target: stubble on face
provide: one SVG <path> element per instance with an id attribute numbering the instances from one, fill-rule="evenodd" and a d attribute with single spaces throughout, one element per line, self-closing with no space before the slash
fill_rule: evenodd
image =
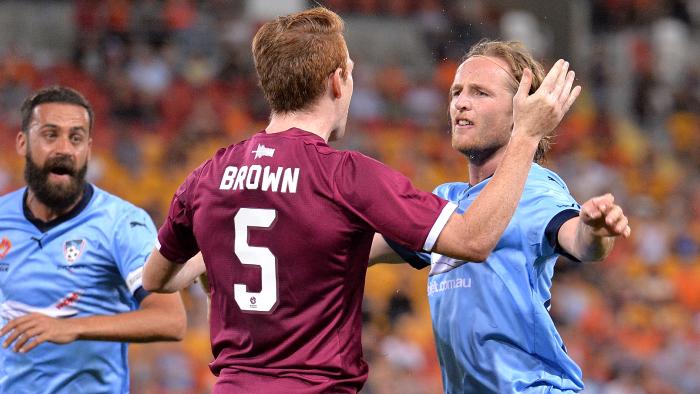
<path id="1" fill-rule="evenodd" d="M 468 104 L 462 109 L 454 108 L 455 104 L 452 100 L 450 104 L 451 137 L 452 147 L 466 156 L 471 164 L 482 165 L 508 144 L 512 127 L 512 77 L 505 69 L 506 65 L 500 65 L 501 60 L 483 56 L 479 56 L 466 60 L 460 67 L 455 75 L 453 89 L 458 86 L 460 95 L 467 95 L 468 99 L 457 98 Z M 461 130 L 457 129 L 456 119 L 461 117 L 466 118 L 475 123 L 470 129 Z"/>

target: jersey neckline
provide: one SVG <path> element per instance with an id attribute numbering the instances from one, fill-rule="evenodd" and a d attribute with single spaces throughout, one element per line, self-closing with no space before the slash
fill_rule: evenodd
<path id="1" fill-rule="evenodd" d="M 273 133 L 269 133 L 264 129 L 259 132 L 258 135 L 267 138 L 273 138 L 277 136 L 282 137 L 301 137 L 316 140 L 315 142 L 319 142 L 327 145 L 327 142 L 320 136 L 311 132 L 295 127 L 293 127 L 286 130 L 278 132 Z"/>
<path id="2" fill-rule="evenodd" d="M 65 214 L 58 217 L 47 222 L 45 222 L 35 217 L 29 209 L 26 203 L 29 189 L 28 186 L 25 190 L 22 199 L 23 211 L 25 218 L 43 233 L 73 218 L 82 212 L 86 208 L 94 193 L 94 188 L 90 183 L 86 183 L 82 197 L 79 203 L 75 207 Z"/>

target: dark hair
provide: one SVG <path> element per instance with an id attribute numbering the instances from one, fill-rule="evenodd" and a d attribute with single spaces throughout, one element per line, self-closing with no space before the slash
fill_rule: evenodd
<path id="1" fill-rule="evenodd" d="M 89 132 L 91 132 L 94 124 L 94 113 L 92 107 L 85 97 L 74 89 L 62 86 L 52 86 L 47 88 L 41 89 L 25 100 L 21 107 L 21 114 L 22 118 L 21 129 L 24 133 L 27 133 L 32 118 L 32 114 L 35 107 L 41 104 L 48 103 L 65 103 L 78 105 L 86 109 L 89 116 Z"/>
<path id="2" fill-rule="evenodd" d="M 327 78 L 338 68 L 342 69 L 343 78 L 347 77 L 347 49 L 343 35 L 344 23 L 338 15 L 327 9 L 318 7 L 311 9 L 280 17 L 263 25 L 257 32 L 253 40 L 252 48 L 256 70 L 264 95 L 274 113 L 283 113 L 306 109 L 311 104 L 325 91 Z"/>

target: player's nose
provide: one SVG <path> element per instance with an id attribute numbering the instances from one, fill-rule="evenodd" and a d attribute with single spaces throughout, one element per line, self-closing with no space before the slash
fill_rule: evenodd
<path id="1" fill-rule="evenodd" d="M 68 155 L 73 153 L 75 150 L 75 148 L 71 141 L 69 136 L 62 136 L 57 138 L 56 142 L 54 146 L 55 153 L 64 154 Z"/>
<path id="2" fill-rule="evenodd" d="M 461 111 L 470 109 L 471 107 L 471 101 L 468 96 L 467 94 L 461 93 L 453 100 L 453 104 L 455 108 L 456 109 Z"/>

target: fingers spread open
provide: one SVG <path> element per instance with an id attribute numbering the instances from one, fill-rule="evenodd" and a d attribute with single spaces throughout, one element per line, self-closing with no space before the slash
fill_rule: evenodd
<path id="1" fill-rule="evenodd" d="M 563 113 L 567 113 L 579 95 L 581 91 L 581 86 L 576 86 L 571 92 L 563 108 Z"/>
<path id="2" fill-rule="evenodd" d="M 575 73 L 572 69 L 566 74 L 566 78 L 564 86 L 558 98 L 561 103 L 565 104 L 568 99 L 568 98 L 571 93 L 572 86 L 575 79 Z"/>
<path id="3" fill-rule="evenodd" d="M 557 80 L 558 80 L 561 70 L 565 61 L 563 59 L 559 59 L 546 75 L 541 84 L 537 92 L 544 92 L 544 94 L 548 94 L 553 91 Z"/>
<path id="4" fill-rule="evenodd" d="M 557 101 L 563 91 L 566 84 L 566 80 L 568 72 L 569 67 L 569 63 L 565 61 L 561 67 L 554 86 L 550 93 Z"/>
<path id="5" fill-rule="evenodd" d="M 532 77 L 532 73 L 530 69 L 526 68 L 523 71 L 522 77 L 520 81 L 518 89 L 514 98 L 523 99 L 528 96 L 531 87 Z"/>

